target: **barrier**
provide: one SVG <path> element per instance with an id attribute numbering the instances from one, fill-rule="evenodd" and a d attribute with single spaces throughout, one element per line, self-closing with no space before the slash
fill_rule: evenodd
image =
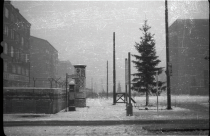
<path id="1" fill-rule="evenodd" d="M 3 90 L 3 113 L 39 113 L 52 114 L 56 113 L 60 111 L 66 107 L 65 98 L 65 91 L 60 88 L 43 88 L 23 87 L 18 87 L 20 88 L 14 87 L 4 87 Z"/>

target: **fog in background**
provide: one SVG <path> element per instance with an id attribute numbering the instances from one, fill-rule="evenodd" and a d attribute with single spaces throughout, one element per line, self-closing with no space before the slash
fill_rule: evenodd
<path id="1" fill-rule="evenodd" d="M 120 81 L 122 91 L 124 91 L 125 73 L 125 60 L 128 56 L 128 51 L 132 54 L 138 54 L 134 47 L 135 43 L 140 41 L 139 37 L 143 35 L 139 29 L 143 24 L 145 19 L 147 19 L 148 23 L 151 27 L 150 32 L 155 35 L 156 47 L 157 54 L 161 62 L 159 66 L 166 67 L 165 31 L 165 1 L 104 1 L 19 1 L 15 0 L 11 2 L 19 11 L 31 24 L 31 35 L 40 38 L 45 39 L 51 43 L 59 52 L 59 60 L 69 60 L 73 65 L 78 64 L 82 64 L 87 65 L 86 70 L 86 87 L 91 89 L 91 77 L 93 80 L 93 87 L 100 91 L 102 87 L 106 91 L 106 68 L 107 60 L 109 63 L 109 91 L 111 92 L 113 88 L 113 32 L 115 32 L 116 65 L 116 88 Z M 191 1 L 187 0 L 185 1 L 168 1 L 169 21 L 169 26 L 177 19 L 198 19 L 209 18 L 209 1 Z M 131 63 L 131 74 L 136 71 Z M 165 80 L 165 74 L 162 75 L 162 80 Z"/>

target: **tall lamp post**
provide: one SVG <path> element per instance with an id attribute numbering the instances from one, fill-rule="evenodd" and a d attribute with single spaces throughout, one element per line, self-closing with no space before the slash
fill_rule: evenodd
<path id="1" fill-rule="evenodd" d="M 108 98 L 108 60 L 107 62 L 107 100 Z"/>
<path id="2" fill-rule="evenodd" d="M 115 64 L 115 32 L 113 32 L 113 105 L 117 104 L 116 103 L 116 93 L 115 95 L 116 91 L 116 77 Z"/>
<path id="3" fill-rule="evenodd" d="M 171 106 L 171 97 L 170 84 L 170 80 L 169 65 L 169 46 L 168 31 L 168 13 L 167 0 L 165 0 L 165 21 L 166 37 L 166 67 L 167 67 L 166 71 L 167 81 L 167 108 L 168 110 L 172 109 Z"/>

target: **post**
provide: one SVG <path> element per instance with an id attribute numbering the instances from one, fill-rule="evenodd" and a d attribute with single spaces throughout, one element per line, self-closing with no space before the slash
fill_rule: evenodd
<path id="1" fill-rule="evenodd" d="M 107 100 L 108 98 L 108 60 L 107 62 Z"/>
<path id="2" fill-rule="evenodd" d="M 130 60 L 130 51 L 128 54 L 128 80 L 129 94 L 129 106 L 131 103 L 131 73 Z"/>
<path id="3" fill-rule="evenodd" d="M 157 101 L 157 113 L 158 111 L 158 72 L 156 70 L 156 85 L 157 91 L 156 89 Z"/>
<path id="4" fill-rule="evenodd" d="M 93 78 L 91 78 L 91 93 L 93 99 Z"/>
<path id="5" fill-rule="evenodd" d="M 165 0 L 165 21 L 166 37 L 166 64 L 167 70 L 166 68 L 167 83 L 167 108 L 168 110 L 172 109 L 171 106 L 171 99 L 170 84 L 170 80 L 169 65 L 169 47 L 168 32 L 168 11 L 167 4 L 167 0 Z"/>
<path id="6" fill-rule="evenodd" d="M 116 103 L 116 93 L 115 95 L 116 91 L 115 88 L 116 90 L 116 76 L 115 78 L 116 74 L 115 71 L 116 73 L 115 68 L 115 32 L 113 32 L 113 105 L 117 104 Z"/>
<path id="7" fill-rule="evenodd" d="M 67 80 L 68 82 L 67 77 L 68 79 L 68 74 L 66 72 L 66 113 L 68 109 L 68 103 L 67 100 L 68 102 L 67 89 Z"/>
<path id="8" fill-rule="evenodd" d="M 132 116 L 133 114 L 133 107 L 131 101 L 131 73 L 130 58 L 130 51 L 128 54 L 128 83 L 129 97 L 129 102 L 126 109 L 127 110 L 126 115 L 129 116 L 129 115 Z"/>
<path id="9" fill-rule="evenodd" d="M 126 76 L 128 76 L 127 72 L 128 72 L 127 66 L 128 68 L 127 64 L 128 66 L 127 57 L 125 60 L 125 99 L 127 104 L 127 82 L 128 78 L 127 80 L 128 77 Z"/>

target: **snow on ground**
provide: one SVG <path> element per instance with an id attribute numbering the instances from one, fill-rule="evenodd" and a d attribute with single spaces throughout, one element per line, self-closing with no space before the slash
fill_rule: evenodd
<path id="1" fill-rule="evenodd" d="M 209 96 L 198 96 L 182 95 L 171 95 L 171 102 L 173 106 L 174 106 L 179 103 L 199 103 L 197 104 L 210 103 L 208 102 L 209 100 Z M 144 96 L 140 96 L 142 97 L 134 97 L 134 99 L 137 103 L 137 104 L 142 106 L 146 104 L 146 97 Z M 167 104 L 167 97 L 165 93 L 164 95 L 158 96 L 158 100 L 159 104 L 164 105 L 166 106 Z M 157 104 L 157 96 L 149 96 L 149 103 L 152 105 L 156 106 Z"/>
<path id="2" fill-rule="evenodd" d="M 209 118 L 209 115 L 205 113 L 201 114 L 197 112 L 195 112 L 189 109 L 175 106 L 172 103 L 172 110 L 166 110 L 167 103 L 166 100 L 166 96 L 159 96 L 159 104 L 158 111 L 156 106 L 157 97 L 155 96 L 150 96 L 150 106 L 148 106 L 148 110 L 145 110 L 145 97 L 135 97 L 134 99 L 137 103 L 138 104 L 134 105 L 138 107 L 133 107 L 133 116 L 126 116 L 126 104 L 124 103 L 118 103 L 115 105 L 113 105 L 113 99 L 111 98 L 108 99 L 104 98 L 99 98 L 93 99 L 87 98 L 86 103 L 87 107 L 81 108 L 76 107 L 76 111 L 71 111 L 65 112 L 65 110 L 63 110 L 55 114 L 41 114 L 37 117 L 31 116 L 27 116 L 32 114 L 4 114 L 4 121 L 27 120 L 72 120 L 70 121 L 77 120 L 134 120 L 138 119 L 143 120 L 151 119 L 155 120 L 164 119 L 175 119 L 198 118 Z M 208 104 L 210 103 L 206 104 L 208 100 L 208 97 L 198 96 L 178 96 L 180 97 L 176 97 L 177 102 L 186 102 L 184 103 L 198 102 L 199 104 L 210 105 Z M 24 118 L 23 115 L 26 115 Z M 171 97 L 174 98 L 174 96 Z"/>

